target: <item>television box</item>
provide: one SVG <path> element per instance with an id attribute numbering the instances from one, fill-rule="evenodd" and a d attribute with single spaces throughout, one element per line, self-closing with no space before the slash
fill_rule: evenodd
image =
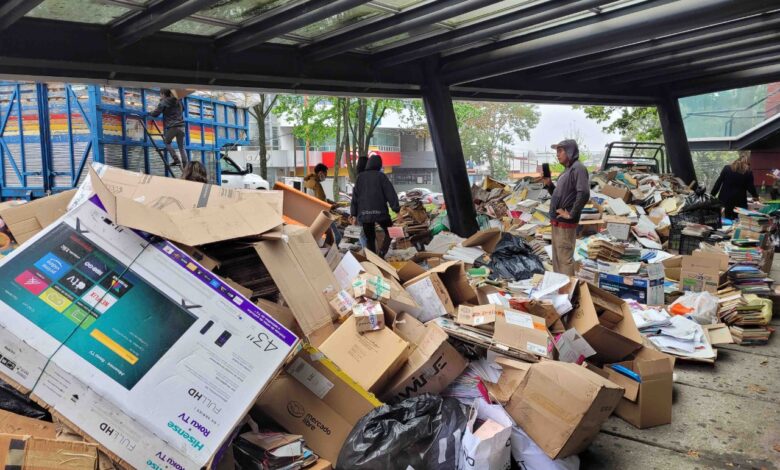
<path id="1" fill-rule="evenodd" d="M 98 443 L 108 453 L 129 467 L 144 468 L 162 452 L 183 468 L 200 468 L 208 464 L 298 342 L 296 336 L 170 242 L 141 237 L 138 232 L 113 224 L 94 197 L 71 211 L 0 261 L 0 338 L 4 345 L 3 358 L 11 367 L 2 368 L 1 377 L 71 425 L 76 432 Z"/>

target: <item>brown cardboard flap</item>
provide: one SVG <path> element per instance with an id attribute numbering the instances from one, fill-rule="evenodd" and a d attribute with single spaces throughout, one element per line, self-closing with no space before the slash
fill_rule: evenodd
<path id="1" fill-rule="evenodd" d="M 0 216 L 13 236 L 20 245 L 66 213 L 68 204 L 78 190 L 71 190 L 65 192 L 35 200 L 30 202 L 19 204 L 14 201 L 0 204 Z"/>
<path id="2" fill-rule="evenodd" d="M 719 324 L 709 325 L 703 325 L 704 331 L 708 337 L 711 345 L 733 344 L 734 342 L 733 338 L 727 325 L 720 323 Z"/>
<path id="3" fill-rule="evenodd" d="M 364 250 L 366 260 L 371 263 L 372 263 L 387 274 L 400 281 L 400 278 L 398 272 L 395 268 L 386 261 L 371 251 L 367 249 Z"/>
<path id="4" fill-rule="evenodd" d="M 640 383 L 615 371 L 611 367 L 607 366 L 603 369 L 607 372 L 608 379 L 624 389 L 624 398 L 635 403 L 637 400 L 639 395 Z M 618 364 L 633 370 L 631 361 Z"/>
<path id="5" fill-rule="evenodd" d="M 4 410 L 0 410 L 0 433 L 5 434 L 28 435 L 44 438 L 56 439 L 57 435 L 56 427 L 54 423 L 39 420 L 15 414 Z"/>
<path id="6" fill-rule="evenodd" d="M 230 196 L 218 195 L 212 198 L 211 193 L 221 191 L 214 186 L 181 180 L 148 176 L 140 182 L 131 182 L 132 178 L 140 178 L 137 174 L 117 175 L 115 168 L 109 173 L 116 178 L 109 187 L 91 167 L 90 176 L 93 189 L 97 194 L 107 211 L 109 218 L 117 224 L 145 231 L 186 245 L 193 246 L 230 239 L 260 235 L 281 225 L 282 217 L 262 197 L 236 192 Z M 126 186 L 120 183 L 127 181 Z"/>
<path id="7" fill-rule="evenodd" d="M 501 239 L 501 230 L 498 228 L 492 228 L 483 230 L 476 233 L 461 243 L 462 247 L 474 247 L 478 246 L 488 253 L 492 253 Z"/>
<path id="8" fill-rule="evenodd" d="M 531 364 L 503 357 L 498 357 L 496 361 L 503 369 L 500 377 L 498 383 L 494 384 L 489 382 L 484 382 L 490 394 L 495 400 L 503 405 L 510 401 L 513 394 L 521 384 L 530 370 Z"/>
<path id="9" fill-rule="evenodd" d="M 274 183 L 274 190 L 280 190 L 284 192 L 283 211 L 283 215 L 295 221 L 310 227 L 323 210 L 328 211 L 331 205 L 292 187 L 279 182 Z"/>

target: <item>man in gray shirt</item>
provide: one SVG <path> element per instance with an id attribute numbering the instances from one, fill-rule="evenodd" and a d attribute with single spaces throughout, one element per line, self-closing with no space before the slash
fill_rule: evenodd
<path id="1" fill-rule="evenodd" d="M 576 141 L 568 139 L 552 146 L 557 152 L 557 159 L 566 169 L 558 176 L 557 185 L 553 184 L 550 178 L 545 178 L 544 182 L 552 197 L 549 214 L 552 226 L 553 268 L 555 272 L 571 276 L 575 276 L 575 266 L 573 257 L 576 238 L 576 231 L 580 218 L 581 212 L 590 197 L 590 188 L 588 171 L 579 160 L 578 147 Z"/>
<path id="2" fill-rule="evenodd" d="M 150 114 L 154 117 L 163 114 L 164 131 L 163 138 L 167 151 L 172 156 L 172 165 L 181 165 L 180 162 L 188 162 L 187 154 L 185 148 L 185 125 L 183 117 L 183 107 L 181 101 L 175 97 L 170 89 L 160 89 L 161 100 L 158 105 Z M 181 161 L 172 145 L 174 138 L 176 139 L 178 148 L 181 155 Z"/>

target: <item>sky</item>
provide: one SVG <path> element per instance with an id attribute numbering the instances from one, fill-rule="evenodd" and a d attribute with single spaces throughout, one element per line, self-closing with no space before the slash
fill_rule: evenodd
<path id="1" fill-rule="evenodd" d="M 551 105 L 543 104 L 538 105 L 541 115 L 538 125 L 530 133 L 530 140 L 526 142 L 519 142 L 515 145 L 516 150 L 531 150 L 536 152 L 549 150 L 551 145 L 569 136 L 578 135 L 582 136 L 582 142 L 578 142 L 579 146 L 588 148 L 592 152 L 601 152 L 606 144 L 620 139 L 620 134 L 609 134 L 602 131 L 602 125 L 587 118 L 582 110 L 576 110 L 570 105 Z"/>

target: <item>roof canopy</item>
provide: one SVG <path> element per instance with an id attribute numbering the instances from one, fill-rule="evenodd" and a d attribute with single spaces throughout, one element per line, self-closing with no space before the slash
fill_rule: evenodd
<path id="1" fill-rule="evenodd" d="M 681 97 L 780 79 L 780 7 L 776 0 L 535 0 L 6 0 L 0 7 L 0 74 L 6 75 L 106 81 L 189 85 L 210 88 L 268 89 L 316 93 L 391 96 L 420 96 L 423 70 L 434 70 L 457 98 L 579 103 L 653 104 L 662 96 Z"/>

